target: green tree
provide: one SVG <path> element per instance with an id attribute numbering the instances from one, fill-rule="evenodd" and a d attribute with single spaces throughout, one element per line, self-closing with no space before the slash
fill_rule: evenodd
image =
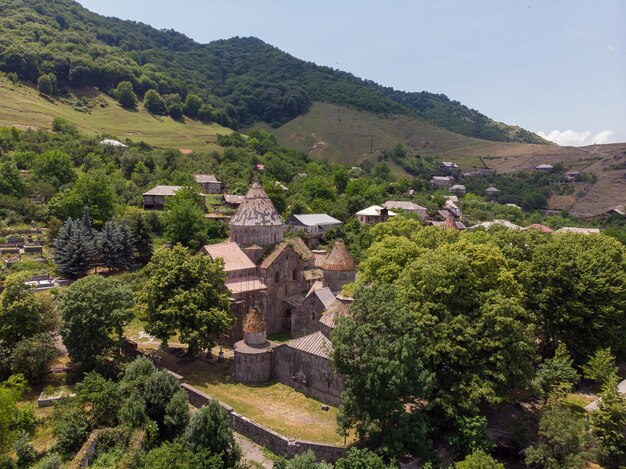
<path id="1" fill-rule="evenodd" d="M 454 419 L 459 415 L 476 414 L 482 404 L 496 405 L 502 402 L 508 391 L 530 382 L 535 355 L 532 328 L 522 301 L 523 295 L 521 287 L 514 279 L 506 260 L 498 248 L 490 245 L 476 245 L 461 241 L 453 244 L 444 244 L 431 251 L 426 251 L 405 269 L 396 282 L 401 302 L 412 312 L 414 324 L 422 334 L 422 358 L 431 364 L 436 380 L 432 404 Z"/>
<path id="2" fill-rule="evenodd" d="M 186 442 L 192 449 L 206 449 L 211 453 L 220 455 L 225 467 L 234 467 L 240 460 L 242 455 L 240 447 L 236 443 L 232 430 L 229 425 L 229 418 L 227 413 L 216 400 L 209 400 L 209 402 L 193 415 L 184 436 Z"/>
<path id="3" fill-rule="evenodd" d="M 422 339 L 417 331 L 411 326 L 413 322 L 408 309 L 398 302 L 395 289 L 389 285 L 375 284 L 358 289 L 348 317 L 341 318 L 332 336 L 334 350 L 333 359 L 338 372 L 346 377 L 338 417 L 338 424 L 344 433 L 353 428 L 361 440 L 368 440 L 384 454 L 393 455 L 402 455 L 409 450 L 424 453 L 430 446 L 427 436 L 429 429 L 419 403 L 429 398 L 432 391 L 432 375 L 426 369 L 421 357 L 420 346 Z"/>
<path id="4" fill-rule="evenodd" d="M 128 81 L 123 81 L 118 84 L 115 90 L 115 96 L 117 97 L 118 101 L 122 107 L 131 109 L 136 107 L 138 100 L 133 88 L 133 84 Z"/>
<path id="5" fill-rule="evenodd" d="M 93 173 L 82 174 L 71 188 L 61 192 L 54 197 L 50 202 L 50 210 L 62 219 L 72 218 L 76 219 L 80 218 L 83 213 L 85 207 L 87 207 L 95 225 L 99 226 L 108 220 L 112 218 L 117 200 L 117 196 L 111 180 L 110 176 L 99 172 Z"/>
<path id="6" fill-rule="evenodd" d="M 383 239 L 372 244 L 366 253 L 365 259 L 359 264 L 359 283 L 365 284 L 375 281 L 390 283 L 397 279 L 406 266 L 415 260 L 423 250 L 415 243 L 405 237 L 395 236 L 385 236 Z"/>
<path id="7" fill-rule="evenodd" d="M 0 383 L 0 453 L 4 452 L 11 447 L 16 435 L 15 429 L 12 424 L 17 411 L 17 403 L 26 389 L 26 383 L 22 376 L 18 375 L 13 375 L 7 380 Z"/>
<path id="8" fill-rule="evenodd" d="M 165 212 L 163 216 L 164 230 L 166 236 L 169 241 L 173 243 L 180 243 L 197 251 L 207 240 L 207 223 L 201 203 L 201 200 L 197 190 L 190 187 L 183 187 L 173 196 L 167 201 Z"/>
<path id="9" fill-rule="evenodd" d="M 482 450 L 477 450 L 467 456 L 463 460 L 456 463 L 455 466 L 456 469 L 505 469 L 505 466 L 502 464 L 497 462 L 493 457 L 486 453 Z"/>
<path id="10" fill-rule="evenodd" d="M 608 346 L 618 354 L 623 352 L 626 346 L 622 333 L 626 328 L 626 279 L 626 249 L 618 241 L 606 236 L 588 236 L 573 234 L 562 234 L 551 238 L 551 242 L 536 247 L 530 267 L 527 293 L 529 309 L 536 314 L 538 325 L 539 341 L 544 356 L 549 356 L 559 342 L 565 343 L 571 352 L 576 364 L 580 364 L 599 348 Z"/>
<path id="11" fill-rule="evenodd" d="M 107 427 L 113 427 L 117 425 L 117 420 L 119 404 L 122 396 L 118 384 L 105 378 L 96 372 L 91 372 L 86 374 L 81 382 L 76 385 L 76 398 L 79 404 L 84 408 L 88 409 L 88 414 L 96 426 Z"/>
<path id="12" fill-rule="evenodd" d="M 48 73 L 40 76 L 37 81 L 37 88 L 39 92 L 45 95 L 55 95 L 57 92 L 57 80 L 56 76 L 52 73 Z"/>
<path id="13" fill-rule="evenodd" d="M 24 339 L 17 343 L 12 352 L 11 359 L 11 368 L 13 373 L 25 376 L 29 383 L 34 384 L 41 383 L 48 372 L 51 365 L 58 353 L 53 339 L 49 333 L 40 333 L 31 337 Z"/>
<path id="14" fill-rule="evenodd" d="M 585 428 L 585 422 L 583 416 L 576 413 L 574 409 L 558 401 L 545 408 L 539 423 L 539 437 L 538 442 L 526 449 L 525 456 L 526 464 L 535 464 L 548 469 L 559 469 L 563 468 L 574 469 L 588 467 L 588 462 L 597 462 L 599 455 L 599 447 L 597 439 Z"/>
<path id="15" fill-rule="evenodd" d="M 170 105 L 168 109 L 169 113 L 172 118 L 177 120 L 182 118 L 183 116 L 183 109 L 180 103 L 176 102 Z"/>
<path id="16" fill-rule="evenodd" d="M 533 381 L 533 387 L 543 396 L 549 396 L 554 394 L 558 396 L 570 391 L 579 380 L 579 376 L 573 366 L 573 361 L 565 344 L 561 343 L 557 348 L 554 357 L 550 359 L 546 359 L 540 366 Z"/>
<path id="17" fill-rule="evenodd" d="M 170 249 L 162 248 L 156 252 L 146 268 L 147 279 L 137 295 L 141 315 L 146 321 L 146 331 L 166 344 L 169 339 L 178 332 L 180 342 L 188 344 L 190 353 L 195 354 L 214 345 L 215 339 L 229 330 L 233 322 L 229 309 L 228 296 L 224 288 L 225 276 L 222 261 L 213 261 L 207 256 L 192 256 L 183 246 L 177 245 Z"/>
<path id="18" fill-rule="evenodd" d="M 54 449 L 65 456 L 69 456 L 78 451 L 87 438 L 90 428 L 88 419 L 81 408 L 77 406 L 71 401 L 67 400 L 63 400 L 55 406 L 52 419 L 53 425 L 53 434 L 56 439 Z"/>
<path id="19" fill-rule="evenodd" d="M 610 467 L 623 467 L 626 463 L 626 398 L 618 390 L 618 377 L 614 374 L 604 382 L 602 390 L 599 396 L 599 400 L 598 409 L 592 412 L 590 416 L 591 427 L 593 432 L 599 440 L 604 452 L 603 462 Z"/>
<path id="20" fill-rule="evenodd" d="M 487 418 L 479 414 L 475 416 L 460 416 L 456 418 L 455 432 L 449 436 L 449 440 L 452 446 L 463 454 L 469 454 L 478 451 L 489 451 L 494 449 L 495 445 L 491 440 L 486 432 L 487 422 Z"/>
<path id="21" fill-rule="evenodd" d="M 65 223 L 61 228 L 54 242 L 54 257 L 56 266 L 59 273 L 73 277 L 79 277 L 85 275 L 93 265 L 94 260 L 97 252 L 93 241 L 93 237 L 85 227 L 83 223 L 68 218 Z"/>
<path id="22" fill-rule="evenodd" d="M 159 115 L 163 114 L 167 111 L 167 107 L 165 102 L 159 93 L 155 90 L 150 89 L 145 93 L 143 102 L 144 106 L 150 113 Z"/>
<path id="23" fill-rule="evenodd" d="M 194 450 L 179 442 L 167 442 L 149 451 L 141 460 L 139 468 L 146 469 L 224 469 L 220 455 L 212 455 L 208 451 L 201 448 Z"/>
<path id="24" fill-rule="evenodd" d="M 31 276 L 25 272 L 8 276 L 5 280 L 3 290 L 0 294 L 0 345 L 12 350 L 19 342 L 45 330 L 45 320 L 44 315 L 48 313 L 43 304 L 33 294 L 30 288 L 25 283 Z"/>
<path id="25" fill-rule="evenodd" d="M 143 214 L 139 213 L 130 221 L 131 234 L 138 257 L 139 262 L 145 264 L 149 262 L 152 256 L 153 245 L 152 238 L 153 233 L 150 225 Z"/>
<path id="26" fill-rule="evenodd" d="M 586 379 L 589 379 L 602 386 L 610 380 L 617 374 L 618 368 L 615 361 L 615 357 L 611 352 L 610 346 L 609 348 L 600 348 L 590 357 L 588 361 L 583 367 L 583 373 Z"/>
<path id="27" fill-rule="evenodd" d="M 13 444 L 13 448 L 16 454 L 17 458 L 17 466 L 20 468 L 30 467 L 37 458 L 37 453 L 34 447 L 30 441 L 29 435 L 25 432 L 20 432 L 19 436 Z"/>
<path id="28" fill-rule="evenodd" d="M 69 156 L 59 150 L 49 150 L 38 156 L 33 163 L 33 174 L 36 179 L 42 182 L 47 182 L 53 185 L 57 188 L 71 183 L 76 179 L 76 175 L 74 171 L 72 162 Z"/>
<path id="29" fill-rule="evenodd" d="M 25 192 L 25 185 L 15 164 L 9 160 L 0 161 L 0 194 L 5 195 L 9 195 L 17 197 L 22 197 Z"/>
<path id="30" fill-rule="evenodd" d="M 121 221 L 109 220 L 98 235 L 96 241 L 98 256 L 103 265 L 113 270 L 118 270 L 130 268 L 133 262 L 134 244 L 130 228 L 125 221 Z"/>
<path id="31" fill-rule="evenodd" d="M 197 117 L 199 111 L 203 104 L 202 99 L 197 96 L 193 94 L 189 94 L 186 98 L 183 109 L 186 116 L 193 117 Z"/>
<path id="32" fill-rule="evenodd" d="M 75 282 L 63 294 L 59 300 L 58 307 L 62 321 L 60 331 L 70 356 L 73 361 L 80 364 L 86 369 L 92 369 L 100 359 L 119 355 L 119 349 L 122 340 L 123 328 L 132 318 L 130 309 L 133 305 L 133 295 L 129 288 L 121 284 L 117 280 L 96 275 L 91 275 Z"/>
<path id="33" fill-rule="evenodd" d="M 367 449 L 360 449 L 353 447 L 348 452 L 346 456 L 337 461 L 335 468 L 338 469 L 390 469 L 395 466 L 393 463 L 389 466 L 386 465 L 380 456 L 373 452 Z"/>

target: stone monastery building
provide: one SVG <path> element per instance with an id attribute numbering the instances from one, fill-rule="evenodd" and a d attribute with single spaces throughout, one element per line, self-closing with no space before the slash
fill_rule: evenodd
<path id="1" fill-rule="evenodd" d="M 254 308 L 260 313 L 268 334 L 280 332 L 290 332 L 293 338 L 320 331 L 323 325 L 319 323 L 323 312 L 331 306 L 342 286 L 355 280 L 355 264 L 342 241 L 338 241 L 329 254 L 311 251 L 300 237 L 284 238 L 285 224 L 259 182 L 254 182 L 230 221 L 230 242 L 204 246 L 200 252 L 214 259 L 223 258 L 227 279 L 226 285 L 230 293 L 232 313 L 236 320 L 230 335 L 231 344 L 243 339 L 243 326 L 245 317 Z"/>

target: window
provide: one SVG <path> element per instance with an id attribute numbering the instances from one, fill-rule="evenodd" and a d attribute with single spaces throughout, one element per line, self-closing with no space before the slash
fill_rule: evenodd
<path id="1" fill-rule="evenodd" d="M 315 321 L 315 312 L 312 312 L 311 315 L 311 321 Z"/>
<path id="2" fill-rule="evenodd" d="M 284 288 L 285 290 L 285 295 L 288 295 L 288 285 L 286 284 Z"/>
<path id="3" fill-rule="evenodd" d="M 275 274 L 274 279 L 275 283 L 279 283 L 280 279 L 280 273 L 278 270 Z"/>
<path id="4" fill-rule="evenodd" d="M 293 269 L 292 278 L 292 280 L 296 280 L 297 278 L 297 269 Z"/>

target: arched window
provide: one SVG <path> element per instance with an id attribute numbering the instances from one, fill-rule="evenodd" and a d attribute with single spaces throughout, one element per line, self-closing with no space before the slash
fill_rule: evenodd
<path id="1" fill-rule="evenodd" d="M 278 270 L 275 274 L 274 278 L 275 282 L 275 283 L 279 283 L 280 279 L 280 273 Z"/>

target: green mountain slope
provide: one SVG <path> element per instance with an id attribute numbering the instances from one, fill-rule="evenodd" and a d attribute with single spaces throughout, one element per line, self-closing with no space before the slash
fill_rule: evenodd
<path id="1" fill-rule="evenodd" d="M 106 91 L 112 89 L 121 81 L 130 80 L 139 94 L 155 87 L 162 95 L 176 95 L 184 99 L 190 91 L 203 97 L 206 109 L 205 115 L 215 122 L 235 128 L 263 121 L 276 127 L 308 111 L 313 102 L 318 101 L 348 106 L 378 114 L 402 114 L 420 118 L 463 135 L 498 141 L 514 141 L 528 143 L 547 143 L 537 135 L 519 128 L 495 122 L 482 114 L 446 97 L 426 92 L 408 93 L 397 91 L 356 77 L 351 74 L 297 59 L 255 38 L 235 38 L 202 45 L 174 31 L 160 31 L 144 24 L 104 17 L 90 12 L 71 0 L 4 0 L 0 5 L 0 68 L 7 72 L 14 72 L 33 83 L 42 73 L 54 73 L 62 86 L 96 85 Z"/>

